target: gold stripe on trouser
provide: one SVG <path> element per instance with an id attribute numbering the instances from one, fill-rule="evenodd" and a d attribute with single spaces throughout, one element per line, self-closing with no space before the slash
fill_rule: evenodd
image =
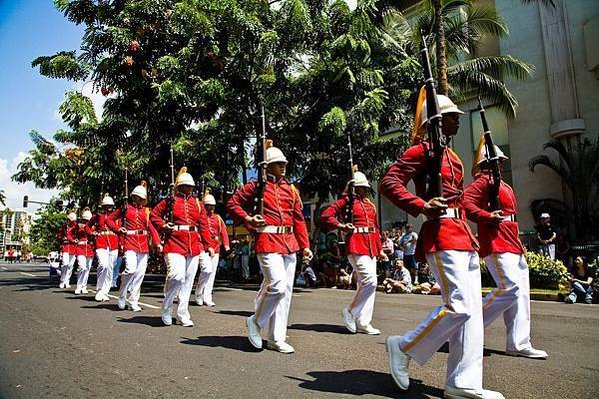
<path id="1" fill-rule="evenodd" d="M 494 253 L 492 254 L 495 268 L 500 279 L 500 287 L 494 290 L 488 302 L 483 306 L 483 310 L 486 310 L 492 303 L 506 288 L 505 277 L 501 268 L 500 269 L 499 261 L 497 255 Z"/>
<path id="2" fill-rule="evenodd" d="M 269 295 L 270 291 L 270 284 L 271 280 L 266 267 L 262 267 L 262 269 L 266 282 L 266 284 L 264 285 L 265 289 L 263 293 L 262 291 L 263 296 L 261 300 L 258 308 L 255 314 L 255 319 L 259 319 L 260 315 L 262 311 L 266 300 Z M 259 255 L 263 265 L 265 264 L 264 257 Z M 263 283 L 264 284 L 264 280 Z"/>
<path id="3" fill-rule="evenodd" d="M 428 335 L 433 328 L 439 323 L 446 313 L 446 309 L 442 309 L 439 313 L 423 331 L 413 340 L 401 349 L 405 352 L 409 351 L 411 348 L 417 344 Z"/>
<path id="4" fill-rule="evenodd" d="M 449 285 L 447 277 L 443 268 L 442 262 L 440 258 L 439 252 L 438 251 L 434 253 L 438 272 L 440 276 L 444 295 L 443 296 L 446 305 L 449 309 L 454 310 L 450 304 L 449 291 Z"/>
<path id="5" fill-rule="evenodd" d="M 351 313 L 352 309 L 356 306 L 360 294 L 363 288 L 364 284 L 364 276 L 359 269 L 358 264 L 357 258 L 354 254 L 350 254 L 354 262 L 355 268 L 355 269 L 360 276 L 361 277 L 359 286 L 353 300 L 348 309 Z"/>
<path id="6" fill-rule="evenodd" d="M 171 271 L 171 267 L 168 255 L 167 253 L 165 256 L 167 267 L 167 276 L 163 291 L 163 292 L 166 296 L 167 291 L 168 293 L 169 281 L 169 276 Z"/>

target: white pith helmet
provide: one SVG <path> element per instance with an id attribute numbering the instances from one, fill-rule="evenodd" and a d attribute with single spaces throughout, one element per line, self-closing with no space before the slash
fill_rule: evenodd
<path id="1" fill-rule="evenodd" d="M 439 95 L 438 93 L 437 98 L 439 109 L 441 114 L 449 113 L 453 113 L 464 114 L 450 98 L 444 95 Z M 427 104 L 425 100 L 422 109 L 422 113 L 421 126 L 425 124 L 428 120 L 427 108 Z"/>
<path id="2" fill-rule="evenodd" d="M 354 177 L 353 182 L 355 187 L 366 187 L 370 188 L 371 186 L 366 177 L 364 173 L 357 171 L 355 172 L 354 173 Z"/>
<path id="3" fill-rule="evenodd" d="M 77 216 L 75 212 L 71 212 L 67 215 L 67 219 L 71 221 L 75 221 L 77 220 Z"/>
<path id="4" fill-rule="evenodd" d="M 92 214 L 89 208 L 85 208 L 81 215 L 81 217 L 83 220 L 87 220 L 87 221 L 91 219 L 93 215 Z"/>
<path id="5" fill-rule="evenodd" d="M 114 201 L 112 197 L 110 197 L 108 193 L 105 193 L 103 199 L 102 197 L 101 205 L 104 206 L 115 206 Z"/>
<path id="6" fill-rule="evenodd" d="M 477 163 L 479 165 L 484 162 L 488 161 L 489 157 L 487 153 L 487 149 L 486 145 L 485 145 L 480 153 L 479 159 Z M 495 152 L 498 159 L 503 160 L 509 159 L 501 150 L 498 146 L 494 145 Z"/>
<path id="7" fill-rule="evenodd" d="M 144 200 L 147 199 L 147 182 L 143 179 L 140 184 L 141 185 L 136 186 L 130 195 L 135 195 L 139 197 Z"/>
<path id="8" fill-rule="evenodd" d="M 187 173 L 187 169 L 186 167 L 182 167 L 179 172 L 176 179 L 175 186 L 185 185 L 190 186 L 195 186 L 194 178 L 190 175 L 192 174 Z"/>
<path id="9" fill-rule="evenodd" d="M 209 190 L 206 190 L 203 200 L 203 202 L 205 205 L 209 205 L 216 206 L 216 202 L 214 196 L 210 194 Z"/>
<path id="10" fill-rule="evenodd" d="M 540 219 L 550 219 L 550 214 L 548 213 L 543 213 L 540 215 Z"/>
<path id="11" fill-rule="evenodd" d="M 288 162 L 285 156 L 279 148 L 273 146 L 273 144 L 272 140 L 267 140 L 266 145 L 266 161 L 265 159 L 266 164 L 268 164 L 280 162 L 286 163 Z"/>

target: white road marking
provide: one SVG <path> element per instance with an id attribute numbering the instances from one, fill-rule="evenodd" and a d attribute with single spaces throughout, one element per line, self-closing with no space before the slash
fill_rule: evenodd
<path id="1" fill-rule="evenodd" d="M 142 302 L 138 302 L 139 305 L 142 305 L 152 309 L 161 309 L 161 308 L 154 305 L 148 304 Z M 118 296 L 108 294 L 108 296 L 114 299 L 119 299 Z M 96 293 L 96 291 L 92 289 L 90 289 L 91 292 Z"/>
<path id="2" fill-rule="evenodd" d="M 29 276 L 34 277 L 40 277 L 34 274 L 24 272 L 20 272 L 20 274 Z"/>
<path id="3" fill-rule="evenodd" d="M 0 267 L 4 270 L 8 270 L 8 268 L 4 267 Z"/>

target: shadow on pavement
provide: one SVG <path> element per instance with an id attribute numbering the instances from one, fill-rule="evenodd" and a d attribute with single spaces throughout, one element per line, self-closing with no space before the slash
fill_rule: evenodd
<path id="1" fill-rule="evenodd" d="M 98 305 L 89 305 L 81 306 L 81 308 L 88 309 L 102 309 L 121 312 L 121 311 L 117 306 L 116 304 L 104 303 L 98 303 Z"/>
<path id="2" fill-rule="evenodd" d="M 322 332 L 328 333 L 345 334 L 349 335 L 351 334 L 345 327 L 340 325 L 322 324 L 294 324 L 287 327 L 290 329 L 309 331 Z"/>
<path id="3" fill-rule="evenodd" d="M 229 310 L 219 310 L 213 313 L 228 315 L 244 317 L 249 317 L 253 315 L 255 313 L 252 311 L 247 311 Z"/>
<path id="4" fill-rule="evenodd" d="M 390 374 L 369 370 L 348 370 L 346 371 L 314 371 L 306 373 L 313 380 L 289 376 L 286 377 L 293 380 L 300 381 L 299 386 L 305 389 L 322 392 L 361 396 L 366 395 L 376 395 L 391 398 L 403 398 L 416 399 L 433 397 L 434 398 L 442 398 L 444 394 L 442 390 L 422 384 L 420 380 L 411 380 L 411 388 L 406 392 L 401 392 L 394 383 Z"/>
<path id="5" fill-rule="evenodd" d="M 65 297 L 65 299 L 74 300 L 80 300 L 92 302 L 96 302 L 95 300 L 95 296 L 91 296 L 88 294 L 74 295 L 73 293 L 73 296 L 67 297 Z"/>
<path id="6" fill-rule="evenodd" d="M 146 325 L 150 327 L 165 327 L 162 321 L 160 316 L 135 316 L 128 319 L 122 318 L 118 319 L 118 322 L 124 323 L 139 324 Z"/>
<path id="7" fill-rule="evenodd" d="M 492 355 L 490 354 L 506 355 L 504 351 L 500 351 L 491 349 L 486 349 L 485 347 L 483 354 L 484 358 Z M 446 342 L 436 351 L 439 353 L 444 353 L 449 354 L 449 344 L 450 343 Z"/>
<path id="8" fill-rule="evenodd" d="M 183 338 L 181 343 L 189 345 L 195 345 L 211 347 L 220 347 L 245 352 L 257 352 L 260 350 L 253 348 L 245 336 L 201 336 L 195 339 L 189 338 Z"/>

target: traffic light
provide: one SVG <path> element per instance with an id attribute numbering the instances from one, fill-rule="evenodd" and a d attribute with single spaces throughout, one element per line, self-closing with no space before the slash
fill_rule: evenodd
<path id="1" fill-rule="evenodd" d="M 60 211 L 62 211 L 64 208 L 64 204 L 62 200 L 58 200 L 57 202 L 56 200 L 56 208 Z"/>
<path id="2" fill-rule="evenodd" d="M 27 195 L 25 195 L 23 199 L 23 207 L 26 208 L 28 207 L 29 199 Z"/>

